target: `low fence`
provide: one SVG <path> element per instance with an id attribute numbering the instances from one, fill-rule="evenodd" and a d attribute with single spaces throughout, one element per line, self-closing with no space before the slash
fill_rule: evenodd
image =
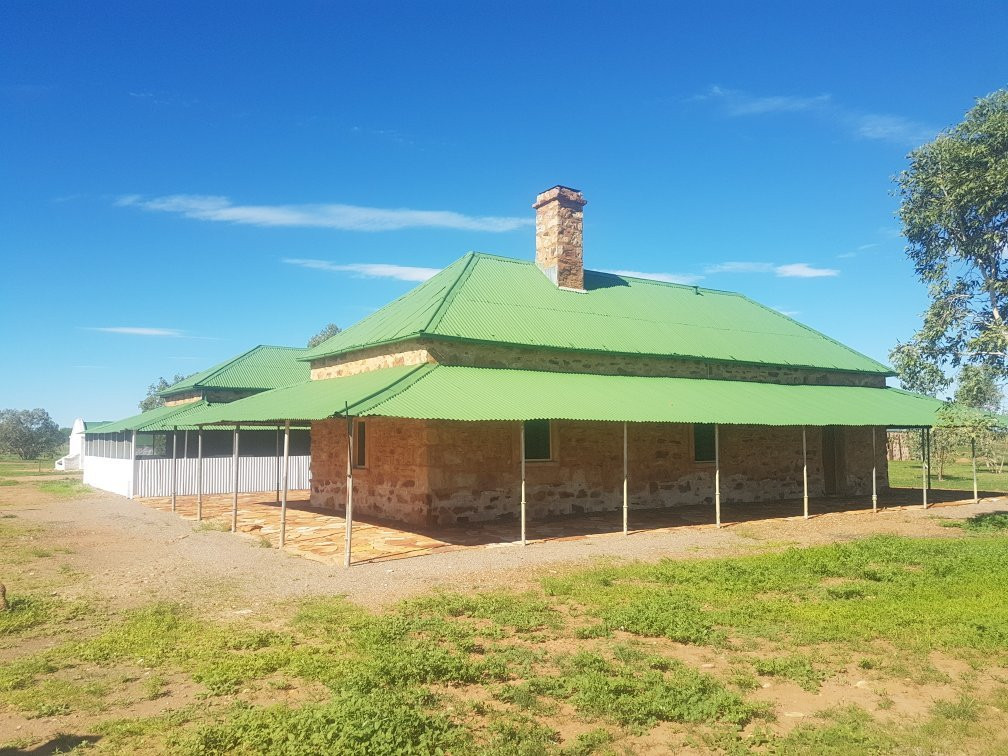
<path id="1" fill-rule="evenodd" d="M 172 458 L 140 458 L 136 460 L 89 456 L 84 459 L 83 482 L 88 485 L 127 497 L 170 497 L 172 490 Z M 238 491 L 244 493 L 273 491 L 282 485 L 282 460 L 274 456 L 239 457 Z M 233 457 L 207 457 L 202 459 L 202 492 L 208 494 L 231 493 L 234 489 Z M 196 495 L 198 486 L 198 460 L 193 458 L 175 459 L 176 491 L 178 495 Z M 289 456 L 288 489 L 303 490 L 310 488 L 310 455 Z"/>
<path id="2" fill-rule="evenodd" d="M 265 457 L 239 457 L 238 491 L 246 493 L 276 490 L 282 483 L 282 459 L 273 456 Z M 133 495 L 140 497 L 161 497 L 171 495 L 172 460 L 163 458 L 147 459 L 142 458 L 137 460 L 136 482 Z M 202 461 L 202 490 L 205 494 L 228 493 L 234 490 L 233 457 L 206 457 Z M 175 459 L 177 495 L 195 495 L 197 491 L 198 459 Z M 288 487 L 292 490 L 309 489 L 310 455 L 289 457 Z"/>

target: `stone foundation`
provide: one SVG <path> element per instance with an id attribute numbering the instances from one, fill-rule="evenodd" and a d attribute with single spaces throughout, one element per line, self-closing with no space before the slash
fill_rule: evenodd
<path id="1" fill-rule="evenodd" d="M 518 517 L 520 509 L 520 442 L 518 423 L 495 422 L 477 423 L 367 418 L 367 465 L 354 471 L 354 509 L 359 514 L 423 527 Z M 557 421 L 552 424 L 553 460 L 526 463 L 527 510 L 529 518 L 617 509 L 622 506 L 622 424 Z M 693 461 L 691 426 L 682 424 L 632 424 L 628 425 L 629 505 L 637 509 L 714 502 L 714 463 Z M 801 429 L 796 427 L 720 426 L 722 502 L 733 503 L 775 501 L 802 496 Z M 312 424 L 312 504 L 342 510 L 346 501 L 346 422 L 332 419 Z M 846 495 L 869 496 L 871 491 L 871 428 L 846 428 L 839 433 L 845 468 L 838 477 Z M 807 428 L 809 489 L 811 496 L 823 496 L 822 432 L 817 428 Z M 884 430 L 878 429 L 876 459 L 879 491 L 888 487 Z"/>

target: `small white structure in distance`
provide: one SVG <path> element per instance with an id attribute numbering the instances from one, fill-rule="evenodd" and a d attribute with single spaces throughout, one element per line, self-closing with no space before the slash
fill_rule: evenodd
<path id="1" fill-rule="evenodd" d="M 69 445 L 68 454 L 55 462 L 55 469 L 60 471 L 77 470 L 82 469 L 82 464 L 86 425 L 82 418 L 76 418 L 73 423 L 69 440 Z"/>

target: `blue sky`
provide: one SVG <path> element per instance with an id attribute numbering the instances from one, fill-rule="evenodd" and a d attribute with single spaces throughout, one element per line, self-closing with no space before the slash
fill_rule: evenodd
<path id="1" fill-rule="evenodd" d="M 746 293 L 878 359 L 914 331 L 927 299 L 903 253 L 891 178 L 904 167 L 908 150 L 961 118 L 974 99 L 1006 84 L 1008 16 L 1002 3 L 447 3 L 65 3 L 14 0 L 0 6 L 0 287 L 1 407 L 46 407 L 59 422 L 130 415 L 156 377 L 197 371 L 259 343 L 302 344 L 329 320 L 346 327 L 471 249 L 530 259 L 534 249 L 531 203 L 536 193 L 558 183 L 579 187 L 586 195 L 585 254 L 588 268 L 641 272 Z"/>

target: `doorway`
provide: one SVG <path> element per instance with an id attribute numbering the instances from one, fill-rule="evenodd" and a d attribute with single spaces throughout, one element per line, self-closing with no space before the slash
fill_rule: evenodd
<path id="1" fill-rule="evenodd" d="M 822 457 L 824 481 L 824 494 L 828 496 L 841 495 L 845 493 L 845 472 L 846 468 L 845 459 L 845 440 L 843 426 L 824 426 L 822 430 Z"/>

